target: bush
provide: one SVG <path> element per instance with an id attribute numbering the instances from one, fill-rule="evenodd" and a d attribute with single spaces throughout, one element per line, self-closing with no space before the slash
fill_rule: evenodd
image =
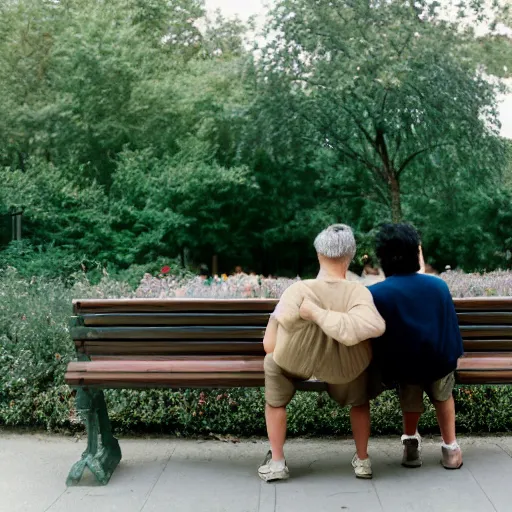
<path id="1" fill-rule="evenodd" d="M 76 275 L 71 287 L 62 281 L 36 278 L 26 279 L 11 267 L 0 271 L 0 401 L 0 425 L 43 427 L 47 429 L 77 428 L 73 394 L 64 381 L 65 366 L 76 356 L 67 328 L 73 298 L 101 297 L 108 298 L 136 296 L 129 286 L 105 276 L 94 287 L 83 275 Z M 264 398 L 262 389 L 198 390 L 114 390 L 106 392 L 112 423 L 117 431 L 147 431 L 173 433 L 184 435 L 206 435 L 210 433 L 242 435 L 261 435 L 265 433 L 264 414 Z M 459 386 L 455 393 L 458 427 L 460 432 L 495 432 L 512 430 L 512 417 L 508 409 L 512 401 L 512 386 Z M 289 429 L 290 435 L 350 434 L 348 410 L 339 408 L 324 394 L 299 392 L 290 405 Z M 390 392 L 380 396 L 372 405 L 373 434 L 398 434 L 401 430 L 400 410 L 396 395 Z M 231 284 L 244 296 L 277 296 L 290 284 L 289 280 L 260 283 L 252 277 L 238 277 Z M 207 285 L 194 278 L 191 282 L 184 277 L 161 279 L 163 286 L 175 290 L 184 288 L 187 295 L 192 292 L 213 294 L 228 293 L 221 282 Z M 422 432 L 437 432 L 435 413 L 430 405 L 422 419 Z M 153 278 L 148 278 L 148 294 L 158 296 L 161 292 Z M 142 286 L 137 293 L 142 294 Z"/>

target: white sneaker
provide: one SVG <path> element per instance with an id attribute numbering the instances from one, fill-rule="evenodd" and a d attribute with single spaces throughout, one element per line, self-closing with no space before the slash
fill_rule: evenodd
<path id="1" fill-rule="evenodd" d="M 354 469 L 355 474 L 357 478 L 366 479 L 371 479 L 373 475 L 372 473 L 371 462 L 370 458 L 362 460 L 358 458 L 357 454 L 355 454 L 352 460 L 352 465 Z"/>
<path id="2" fill-rule="evenodd" d="M 277 462 L 272 460 L 272 453 L 273 452 L 269 451 L 266 456 L 264 461 L 258 470 L 259 477 L 264 481 L 269 482 L 280 480 L 285 480 L 289 478 L 289 470 L 286 464 L 286 461 L 281 461 Z"/>
<path id="3" fill-rule="evenodd" d="M 402 435 L 401 440 L 403 447 L 403 451 L 402 466 L 410 468 L 416 468 L 422 466 L 421 451 L 421 437 L 418 432 L 413 436 Z"/>

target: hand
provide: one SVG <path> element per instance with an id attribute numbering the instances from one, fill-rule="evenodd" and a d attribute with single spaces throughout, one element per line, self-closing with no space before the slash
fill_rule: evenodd
<path id="1" fill-rule="evenodd" d="M 318 308 L 310 299 L 306 298 L 307 299 L 304 299 L 300 307 L 300 308 L 299 312 L 302 319 L 308 321 L 314 321 L 314 314 L 316 309 L 318 309 Z"/>
<path id="2" fill-rule="evenodd" d="M 425 265 L 424 258 L 422 250 L 422 246 L 420 244 L 419 249 L 419 259 L 420 269 L 418 272 L 418 273 L 423 274 L 425 274 Z"/>

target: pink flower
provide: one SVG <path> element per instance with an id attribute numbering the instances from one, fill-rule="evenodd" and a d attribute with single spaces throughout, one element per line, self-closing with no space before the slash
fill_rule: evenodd
<path id="1" fill-rule="evenodd" d="M 161 273 L 165 275 L 166 274 L 168 274 L 171 270 L 172 269 L 168 266 L 164 266 L 161 270 Z"/>

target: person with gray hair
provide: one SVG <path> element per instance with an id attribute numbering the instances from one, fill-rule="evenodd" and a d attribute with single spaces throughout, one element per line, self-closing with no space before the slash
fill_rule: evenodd
<path id="1" fill-rule="evenodd" d="M 330 396 L 341 406 L 351 406 L 350 415 L 356 450 L 352 463 L 357 478 L 372 478 L 372 471 L 367 449 L 370 432 L 370 420 L 367 369 L 371 360 L 371 349 L 369 340 L 382 335 L 385 329 L 385 324 L 375 307 L 371 294 L 362 284 L 345 280 L 348 268 L 356 252 L 356 244 L 352 230 L 346 225 L 336 224 L 322 231 L 314 241 L 320 267 L 317 279 L 298 281 L 285 291 L 269 321 L 263 342 L 266 353 L 264 364 L 265 375 L 266 423 L 271 449 L 258 471 L 260 478 L 265 481 L 281 480 L 290 477 L 284 454 L 284 447 L 286 436 L 286 407 L 295 394 L 297 383 L 314 378 L 325 382 Z"/>

